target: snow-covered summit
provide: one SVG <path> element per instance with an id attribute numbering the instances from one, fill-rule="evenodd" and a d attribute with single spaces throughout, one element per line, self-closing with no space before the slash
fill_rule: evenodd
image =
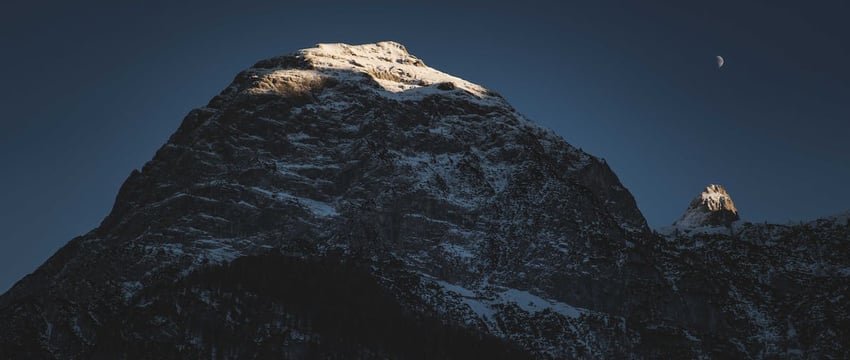
<path id="1" fill-rule="evenodd" d="M 493 93 L 480 86 L 429 67 L 420 59 L 410 54 L 404 46 L 395 42 L 385 41 L 372 44 L 350 45 L 341 43 L 325 44 L 318 44 L 315 48 L 305 49 L 300 51 L 308 61 L 320 70 L 329 71 L 341 70 L 367 74 L 374 78 L 386 91 L 397 93 L 442 84 L 443 89 L 451 90 L 455 87 L 469 92 L 480 98 L 493 97 Z"/>
<path id="2" fill-rule="evenodd" d="M 711 184 L 698 196 L 692 200 L 689 206 L 680 219 L 673 223 L 673 227 L 689 229 L 707 227 L 728 227 L 735 221 L 740 219 L 736 208 L 730 196 L 722 185 Z"/>
<path id="3" fill-rule="evenodd" d="M 275 91 L 276 84 L 309 83 L 318 83 L 330 79 L 334 81 L 369 89 L 381 97 L 400 101 L 409 100 L 420 100 L 429 95 L 438 94 L 442 96 L 455 97 L 485 106 L 509 106 L 501 96 L 481 86 L 429 67 L 420 59 L 410 54 L 404 46 L 396 42 L 386 41 L 371 44 L 353 45 L 341 43 L 318 44 L 314 47 L 297 51 L 296 56 L 307 65 L 306 68 L 285 65 L 253 70 L 260 86 L 255 90 L 266 91 Z"/>

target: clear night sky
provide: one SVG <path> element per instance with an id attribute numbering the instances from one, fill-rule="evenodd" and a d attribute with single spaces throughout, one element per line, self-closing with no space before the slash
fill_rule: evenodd
<path id="1" fill-rule="evenodd" d="M 459 6 L 463 1 L 381 2 L 378 6 L 349 2 L 240 1 L 231 3 L 175 1 L 129 6 L 113 1 L 99 3 L 10 0 L 0 9 L 0 165 L 0 293 L 31 271 L 73 237 L 93 229 L 109 211 L 120 185 L 133 169 L 139 169 L 167 139 L 190 109 L 203 105 L 229 83 L 237 72 L 259 60 L 325 42 L 367 43 L 390 39 L 402 43 L 430 66 L 480 84 L 504 95 L 519 111 L 594 155 L 604 157 L 634 195 L 651 226 L 668 225 L 682 213 L 690 199 L 709 183 L 725 184 L 745 220 L 783 222 L 793 219 L 809 219 L 850 210 L 850 27 L 846 22 L 850 7 L 839 2 L 797 1 L 694 1 L 654 4 L 644 1 L 583 1 L 578 4 L 477 2 L 485 6 Z M 725 56 L 727 63 L 721 70 L 716 67 L 715 55 Z"/>

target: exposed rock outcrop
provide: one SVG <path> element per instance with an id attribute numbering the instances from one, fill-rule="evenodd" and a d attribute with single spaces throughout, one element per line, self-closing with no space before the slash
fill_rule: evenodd
<path id="1" fill-rule="evenodd" d="M 738 221 L 740 218 L 731 197 L 721 185 L 711 184 L 700 195 L 694 198 L 680 219 L 673 223 L 673 226 L 681 228 L 716 227 L 727 227 L 731 226 L 733 222 Z"/>

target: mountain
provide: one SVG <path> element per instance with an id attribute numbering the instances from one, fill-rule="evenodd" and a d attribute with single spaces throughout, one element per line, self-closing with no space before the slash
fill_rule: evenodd
<path id="1" fill-rule="evenodd" d="M 673 223 L 673 226 L 681 228 L 718 227 L 729 227 L 734 222 L 740 219 L 731 197 L 721 185 L 711 184 L 700 195 L 694 198 L 685 212 L 680 219 Z"/>
<path id="2" fill-rule="evenodd" d="M 739 354 L 755 358 L 843 358 L 850 342 L 850 304 L 846 297 L 850 292 L 850 213 L 804 222 L 783 224 L 754 223 L 737 221 L 737 211 L 725 190 L 720 185 L 710 185 L 689 207 L 681 219 L 672 226 L 662 230 L 664 245 L 658 248 L 659 264 L 668 280 L 680 295 L 686 298 L 700 298 L 699 303 L 710 304 L 698 314 L 706 320 L 703 327 L 713 334 L 715 339 L 737 349 Z M 705 221 L 687 221 L 700 218 Z"/>
<path id="3" fill-rule="evenodd" d="M 205 106 L 191 111 L 176 132 L 141 170 L 132 172 L 119 191 L 112 211 L 96 229 L 70 242 L 0 298 L 0 358 L 56 359 L 189 358 L 540 358 L 762 358 L 800 354 L 812 358 L 841 356 L 846 348 L 846 310 L 848 225 L 837 218 L 804 226 L 729 225 L 726 232 L 690 232 L 682 220 L 673 232 L 660 234 L 649 229 L 634 200 L 604 160 L 585 153 L 522 116 L 495 92 L 428 67 L 396 42 L 360 45 L 326 44 L 255 63 Z M 731 202 L 712 195 L 699 206 L 737 213 Z"/>

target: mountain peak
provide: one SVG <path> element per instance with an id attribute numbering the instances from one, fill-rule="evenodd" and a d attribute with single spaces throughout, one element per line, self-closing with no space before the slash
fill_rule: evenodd
<path id="1" fill-rule="evenodd" d="M 363 90 L 384 99 L 394 101 L 419 101 L 432 96 L 488 107 L 512 108 L 500 95 L 481 86 L 427 66 L 421 59 L 409 53 L 404 45 L 391 41 L 354 45 L 340 43 L 321 43 L 312 48 L 302 49 L 293 54 L 262 60 L 246 71 L 222 95 L 280 95 L 316 93 L 322 89 L 340 84 L 345 88 Z"/>
<path id="2" fill-rule="evenodd" d="M 680 219 L 673 223 L 673 226 L 684 228 L 709 227 L 729 226 L 740 218 L 731 197 L 723 186 L 715 184 L 711 184 L 698 196 L 692 200 L 689 206 Z"/>
<path id="3" fill-rule="evenodd" d="M 187 312 L 153 304 L 150 309 L 166 309 L 176 330 L 168 330 L 167 354 L 207 355 L 209 349 L 247 359 L 271 344 L 294 341 L 285 347 L 275 345 L 271 356 L 305 358 L 306 341 L 342 332 L 325 333 L 310 324 L 314 310 L 296 308 L 293 304 L 326 302 L 309 298 L 285 300 L 270 293 L 242 299 L 242 295 L 212 295 L 207 302 L 207 290 L 189 291 L 188 281 L 229 277 L 230 264 L 283 264 L 232 271 L 253 278 L 266 278 L 290 294 L 329 294 L 323 290 L 303 290 L 302 283 L 350 284 L 361 294 L 391 295 L 395 308 L 444 324 L 468 327 L 477 335 L 529 340 L 519 345 L 543 358 L 568 358 L 605 352 L 567 340 L 604 334 L 586 327 L 616 320 L 627 293 L 609 295 L 591 324 L 585 318 L 597 292 L 643 283 L 624 276 L 635 264 L 628 260 L 630 247 L 642 244 L 651 234 L 633 198 L 607 164 L 571 145 L 557 134 L 526 119 L 500 97 L 482 87 L 426 66 L 395 42 L 360 45 L 326 44 L 258 62 L 236 75 L 232 83 L 202 108 L 191 111 L 169 140 L 141 170 L 133 172 L 121 187 L 112 211 L 96 230 L 74 240 L 0 299 L 0 358 L 69 358 L 101 348 L 133 349 L 145 346 L 133 339 L 160 339 L 160 326 L 148 326 L 159 313 L 141 316 L 121 338 L 94 338 L 110 325 L 65 315 L 92 313 L 91 318 L 110 319 L 134 310 L 148 293 Z M 313 273 L 313 262 L 330 274 L 348 272 L 324 265 L 338 262 L 364 269 L 363 280 L 314 279 L 280 287 L 284 278 L 256 275 Z M 191 327 L 214 303 L 220 314 L 242 314 L 208 321 L 212 325 L 193 333 Z M 538 340 L 532 330 L 558 323 L 557 335 Z M 258 338 L 242 327 L 275 328 Z M 398 355 L 373 347 L 382 357 L 399 358 L 417 355 Z M 62 294 L 68 301 L 53 301 L 46 291 Z M 366 357 L 367 345 L 346 358 Z M 171 284 L 182 287 L 173 294 L 159 286 Z M 217 341 L 226 337 L 236 339 L 232 348 Z M 461 357 L 431 352 L 433 358 Z M 295 257 L 308 262 L 289 267 Z M 334 352 L 317 352 L 319 357 L 336 356 Z M 358 337 L 338 344 L 360 344 Z M 252 343 L 244 353 L 234 347 Z M 588 288 L 592 291 L 563 292 L 575 288 Z M 398 319 L 382 322 L 407 324 Z"/>
<path id="4" fill-rule="evenodd" d="M 428 95 L 439 94 L 491 106 L 507 106 L 506 102 L 497 94 L 479 85 L 429 67 L 419 58 L 409 53 L 404 45 L 389 40 L 377 43 L 354 45 L 339 43 L 323 43 L 311 48 L 301 50 L 296 54 L 310 65 L 308 71 L 323 78 L 333 78 L 339 82 L 354 83 L 363 83 L 363 79 L 371 79 L 366 84 L 372 87 L 378 95 L 395 100 L 419 100 Z M 272 73 L 265 75 L 291 77 L 298 69 L 274 69 Z"/>

